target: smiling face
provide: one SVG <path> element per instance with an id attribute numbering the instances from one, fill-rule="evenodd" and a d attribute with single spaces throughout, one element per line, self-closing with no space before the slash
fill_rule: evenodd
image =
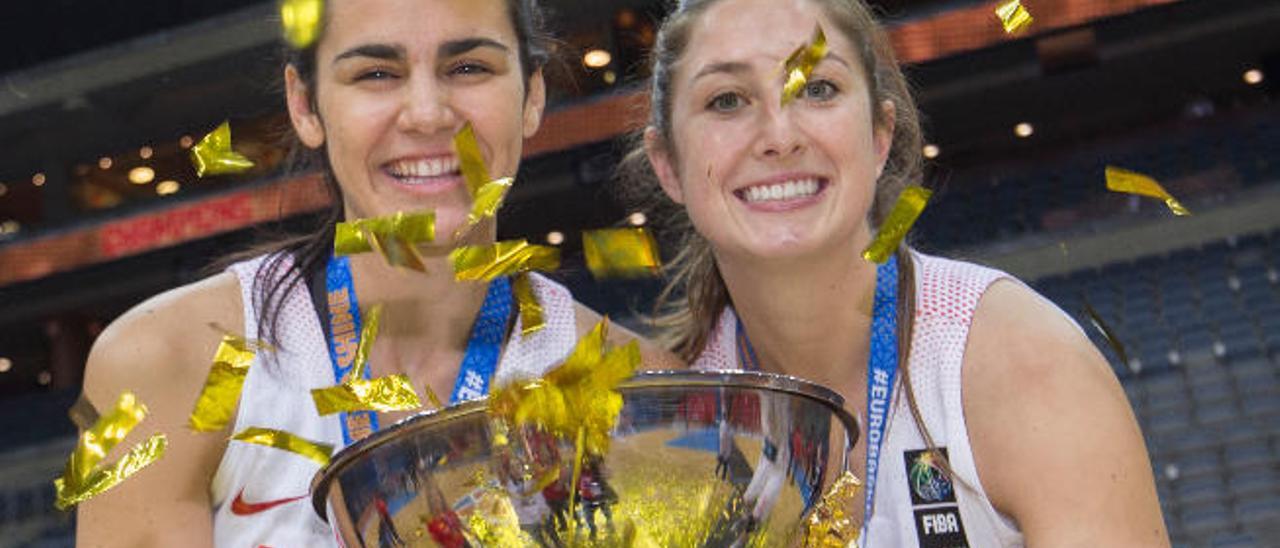
<path id="1" fill-rule="evenodd" d="M 537 131 L 545 96 L 540 72 L 526 82 L 520 66 L 520 45 L 504 0 L 329 0 L 326 27 L 316 50 L 314 83 L 309 89 L 291 66 L 286 71 L 287 95 L 292 122 L 303 143 L 312 148 L 325 147 L 331 167 L 343 193 L 347 219 L 388 215 L 399 211 L 436 210 L 438 234 L 450 234 L 465 221 L 471 200 L 458 169 L 459 163 L 451 143 L 454 136 L 468 121 L 473 127 L 492 178 L 513 176 L 518 169 L 523 139 Z"/>
<path id="2" fill-rule="evenodd" d="M 723 0 L 712 5 L 693 22 L 685 52 L 676 65 L 671 87 L 671 133 L 666 139 L 653 127 L 646 134 L 646 146 L 662 187 L 676 201 L 684 204 L 697 230 L 711 242 L 718 258 L 795 258 L 840 250 L 858 253 L 871 239 L 868 216 L 892 138 L 892 123 L 874 125 L 867 79 L 853 43 L 830 22 L 821 6 L 809 0 Z M 783 62 L 795 48 L 808 41 L 819 23 L 826 30 L 830 53 L 815 69 L 798 100 L 782 107 Z M 886 110 L 885 120 L 892 120 L 892 102 L 876 106 Z"/>

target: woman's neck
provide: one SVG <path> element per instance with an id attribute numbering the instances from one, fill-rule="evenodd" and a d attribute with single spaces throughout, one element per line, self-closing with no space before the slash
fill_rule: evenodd
<path id="1" fill-rule="evenodd" d="M 840 391 L 848 399 L 859 392 L 847 390 L 865 383 L 870 327 L 874 301 L 876 265 L 863 259 L 858 248 L 849 247 L 844 250 L 816 255 L 805 260 L 791 259 L 765 262 L 755 259 L 740 261 L 726 257 L 717 257 L 724 280 L 762 369 L 808 379 Z"/>
<path id="2" fill-rule="evenodd" d="M 383 304 L 381 324 L 371 360 L 377 374 L 406 373 L 412 378 L 428 378 L 446 362 L 450 373 L 456 373 L 457 363 L 467 346 L 473 325 L 485 300 L 489 283 L 457 280 L 446 248 L 421 248 L 426 268 L 423 272 L 392 266 L 378 253 L 366 253 L 352 256 L 350 260 L 353 283 L 362 309 L 367 312 L 373 304 Z M 482 246 L 485 240 L 491 244 L 494 238 L 481 236 L 467 243 Z"/>

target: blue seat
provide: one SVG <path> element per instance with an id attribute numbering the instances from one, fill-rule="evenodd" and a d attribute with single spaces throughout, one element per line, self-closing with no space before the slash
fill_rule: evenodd
<path id="1" fill-rule="evenodd" d="M 1221 479 L 1215 475 L 1206 475 L 1197 477 L 1180 479 L 1174 482 L 1174 493 L 1180 505 L 1191 505 L 1203 503 L 1224 501 L 1227 497 L 1227 491 Z"/>
<path id="2" fill-rule="evenodd" d="M 1221 477 L 1223 469 L 1217 451 L 1211 448 L 1218 446 L 1218 440 L 1203 433 L 1195 433 L 1184 437 L 1189 439 L 1200 435 L 1198 442 L 1176 447 L 1182 455 L 1175 460 L 1179 480 L 1206 476 Z"/>
<path id="3" fill-rule="evenodd" d="M 1211 548 L 1260 548 L 1263 546 L 1252 534 L 1246 533 L 1222 533 L 1214 536 L 1211 541 Z"/>
<path id="4" fill-rule="evenodd" d="M 1232 526 L 1232 516 L 1226 505 L 1219 502 L 1210 502 L 1201 504 L 1187 505 L 1183 506 L 1180 513 L 1182 528 L 1188 535 L 1200 537 L 1227 530 Z"/>
<path id="5" fill-rule="evenodd" d="M 1195 413 L 1196 419 L 1199 424 L 1208 427 L 1216 427 L 1239 419 L 1240 413 L 1236 408 L 1234 402 L 1227 400 L 1220 400 L 1210 403 L 1198 404 Z"/>
<path id="6" fill-rule="evenodd" d="M 1224 451 L 1224 459 L 1228 467 L 1233 470 L 1238 470 L 1255 466 L 1265 466 L 1276 462 L 1266 441 L 1257 440 L 1236 443 L 1226 447 Z"/>
<path id="7" fill-rule="evenodd" d="M 1280 496 L 1274 495 L 1259 498 L 1238 503 L 1235 508 L 1235 513 L 1241 523 L 1248 524 L 1259 524 L 1268 523 L 1273 525 L 1280 520 Z"/>
<path id="8" fill-rule="evenodd" d="M 1254 500 L 1272 493 L 1280 492 L 1280 472 L 1270 467 L 1254 467 L 1231 474 L 1227 481 L 1227 488 L 1229 495 L 1239 501 Z"/>

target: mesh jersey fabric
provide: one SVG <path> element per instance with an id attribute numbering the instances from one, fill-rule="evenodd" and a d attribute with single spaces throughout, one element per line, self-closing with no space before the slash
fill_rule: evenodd
<path id="1" fill-rule="evenodd" d="M 860 545 L 878 548 L 922 546 L 1023 547 L 1023 536 L 1012 520 L 998 512 L 991 504 L 979 479 L 963 414 L 961 372 L 968 334 L 979 300 L 991 284 L 1000 279 L 1014 279 L 1008 274 L 978 265 L 913 252 L 915 299 L 914 325 L 909 364 L 915 398 L 925 424 L 936 445 L 944 449 L 957 480 L 952 482 L 938 476 L 941 470 L 922 468 L 916 463 L 927 443 L 914 422 L 898 377 L 883 439 L 873 510 Z M 703 351 L 691 366 L 701 369 L 741 369 L 736 348 L 737 321 L 735 312 L 726 306 Z M 962 528 L 963 544 L 939 536 Z M 927 519 L 932 530 L 923 530 L 922 519 Z M 915 478 L 910 472 L 913 465 L 918 467 Z M 932 480 L 919 485 L 922 476 Z"/>
<path id="2" fill-rule="evenodd" d="M 232 441 L 227 447 L 210 486 L 213 509 L 215 546 L 231 548 L 340 546 L 340 542 L 328 524 L 314 514 L 309 495 L 310 484 L 320 465 L 303 457 L 272 448 Z M 257 354 L 244 383 L 232 432 L 251 427 L 278 429 L 341 449 L 343 443 L 338 415 L 318 416 L 309 390 L 335 385 L 324 332 L 305 283 L 296 285 L 281 300 L 276 334 L 276 351 Z M 531 274 L 531 287 L 544 310 L 545 328 L 524 338 L 519 321 L 511 332 L 495 374 L 495 383 L 538 377 L 567 357 L 576 341 L 575 303 L 567 289 L 542 276 Z M 261 266 L 268 256 L 262 256 L 230 266 L 240 283 L 246 338 L 261 338 L 257 312 L 261 302 L 255 297 L 254 284 L 266 281 Z M 293 259 L 287 256 L 282 259 L 284 272 Z"/>

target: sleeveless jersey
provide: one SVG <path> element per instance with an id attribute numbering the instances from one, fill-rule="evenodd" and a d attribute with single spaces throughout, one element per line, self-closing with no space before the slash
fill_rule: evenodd
<path id="1" fill-rule="evenodd" d="M 320 467 L 317 463 L 293 453 L 231 440 L 211 483 L 215 546 L 231 548 L 339 546 L 335 532 L 313 512 L 309 493 L 310 483 Z M 338 415 L 318 416 L 309 390 L 336 384 L 323 329 L 306 284 L 301 282 L 282 299 L 274 352 L 258 353 L 246 376 L 232 433 L 251 427 L 278 429 L 341 449 L 343 443 Z M 567 357 L 576 342 L 575 302 L 567 289 L 544 277 L 530 273 L 532 290 L 544 309 L 545 328 L 523 337 L 518 316 L 500 359 L 494 380 L 495 386 L 519 379 L 538 377 Z M 246 339 L 259 339 L 258 308 L 261 303 L 255 298 L 254 281 L 261 281 L 259 270 L 265 256 L 230 266 L 229 270 L 238 277 L 241 288 Z"/>
<path id="2" fill-rule="evenodd" d="M 992 507 L 979 479 L 964 418 L 961 395 L 961 370 L 969 329 L 981 296 L 994 281 L 1013 277 L 985 267 L 913 252 L 916 306 L 909 364 L 916 402 L 933 441 L 947 457 L 958 481 L 948 479 L 938 464 L 934 463 L 909 409 L 899 374 L 885 428 L 877 474 L 873 511 L 860 545 L 876 548 L 903 547 L 937 548 L 982 547 L 1019 547 L 1025 544 L 1015 523 Z M 737 320 L 734 310 L 726 308 L 693 368 L 740 369 L 737 348 Z"/>

